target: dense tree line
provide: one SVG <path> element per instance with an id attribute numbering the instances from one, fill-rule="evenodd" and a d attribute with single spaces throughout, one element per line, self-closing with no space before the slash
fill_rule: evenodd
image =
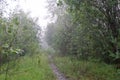
<path id="1" fill-rule="evenodd" d="M 1 12 L 0 17 L 0 67 L 3 63 L 8 62 L 11 60 L 14 60 L 18 58 L 20 56 L 26 55 L 24 54 L 31 55 L 37 53 L 40 51 L 40 46 L 39 42 L 40 44 L 39 38 L 40 40 L 39 36 L 36 35 L 41 31 L 39 26 L 37 25 L 36 20 L 36 19 L 30 17 L 29 14 L 24 12 L 25 11 L 15 9 L 15 11 L 10 13 L 8 18 L 4 16 L 5 12 L 4 13 L 5 9 L 1 7 L 6 7 L 7 2 L 5 0 L 1 0 L 0 3 L 2 6 L 0 6 L 0 14 Z M 8 14 L 7 12 L 6 14 Z"/>
<path id="2" fill-rule="evenodd" d="M 57 4 L 56 9 L 58 10 L 57 13 L 54 14 L 57 15 L 57 19 L 55 23 L 52 23 L 48 25 L 46 33 L 46 39 L 49 45 L 50 45 L 57 50 L 62 54 L 73 55 L 77 56 L 78 58 L 82 58 L 87 59 L 91 57 L 91 58 L 95 58 L 99 59 L 108 63 L 120 63 L 120 1 L 118 0 L 59 0 L 59 1 L 55 3 Z M 64 7 L 64 10 L 61 10 L 61 8 L 63 9 Z M 61 12 L 58 11 L 62 11 L 62 15 Z"/>
<path id="3" fill-rule="evenodd" d="M 17 8 L 16 8 L 12 11 L 8 10 L 10 9 L 5 8 L 10 6 L 9 5 L 7 2 L 7 0 L 0 0 L 0 73 L 1 75 L 5 74 L 5 76 L 4 80 L 10 79 L 7 77 L 9 76 L 16 71 L 13 71 L 17 68 L 17 64 L 19 64 L 19 61 L 21 58 L 22 57 L 26 55 L 26 56 L 30 56 L 30 57 L 35 54 L 40 53 L 41 48 L 40 43 L 40 38 L 41 31 L 40 27 L 37 23 L 37 18 L 34 18 L 30 17 L 29 13 L 25 13 L 24 11 Z M 18 0 L 14 0 L 12 1 L 16 1 Z M 14 69 L 12 72 L 13 67 Z M 11 73 L 10 71 L 11 69 Z"/>

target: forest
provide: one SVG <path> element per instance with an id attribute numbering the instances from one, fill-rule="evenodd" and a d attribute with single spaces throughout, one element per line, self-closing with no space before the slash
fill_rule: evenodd
<path id="1" fill-rule="evenodd" d="M 5 7 L 7 7 L 7 0 L 0 0 L 0 14 L 0 80 L 120 80 L 120 23 L 120 0 L 47 0 L 47 8 L 51 15 L 50 19 L 55 21 L 48 23 L 44 32 L 41 27 L 41 26 L 37 24 L 37 18 L 33 18 L 27 13 L 22 10 L 16 8 L 13 12 L 9 13 L 9 17 L 4 17 L 5 11 Z M 46 45 L 44 43 L 48 44 L 46 47 L 42 47 L 42 45 Z"/>

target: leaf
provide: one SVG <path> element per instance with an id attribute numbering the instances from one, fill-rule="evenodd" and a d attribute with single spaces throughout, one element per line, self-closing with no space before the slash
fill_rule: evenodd
<path id="1" fill-rule="evenodd" d="M 7 44 L 5 44 L 1 47 L 5 48 L 9 48 L 9 45 Z"/>

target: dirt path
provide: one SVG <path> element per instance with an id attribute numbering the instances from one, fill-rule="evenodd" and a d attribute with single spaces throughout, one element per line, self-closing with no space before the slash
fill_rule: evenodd
<path id="1" fill-rule="evenodd" d="M 59 71 L 57 67 L 54 63 L 52 57 L 53 56 L 49 56 L 50 65 L 52 70 L 53 70 L 53 72 L 55 75 L 57 79 L 58 80 L 67 80 L 63 74 Z"/>

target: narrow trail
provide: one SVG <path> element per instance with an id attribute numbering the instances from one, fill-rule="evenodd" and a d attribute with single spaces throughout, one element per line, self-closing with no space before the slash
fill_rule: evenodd
<path id="1" fill-rule="evenodd" d="M 51 68 L 57 79 L 58 80 L 67 80 L 64 75 L 64 74 L 60 72 L 56 65 L 55 65 L 53 61 L 52 56 L 49 56 L 49 59 Z"/>

